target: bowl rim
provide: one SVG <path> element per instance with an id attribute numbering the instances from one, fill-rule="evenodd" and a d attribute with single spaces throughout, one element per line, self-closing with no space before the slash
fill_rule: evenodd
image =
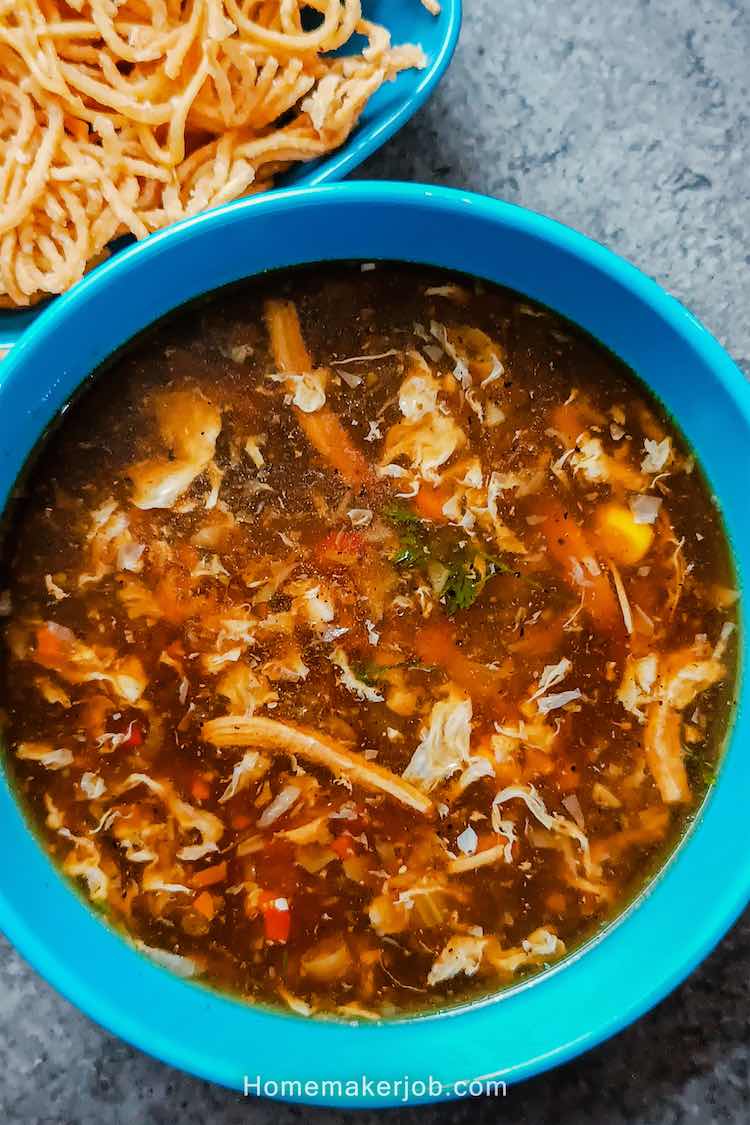
<path id="1" fill-rule="evenodd" d="M 93 986 L 81 960 L 73 968 L 72 953 L 61 951 L 55 933 L 32 928 L 0 884 L 0 928 L 47 980 L 104 1027 L 160 1059 L 205 1078 L 237 1089 L 239 1047 L 231 1064 L 219 1059 L 184 1026 L 185 1013 L 209 1012 L 214 1030 L 225 1024 L 265 1059 L 276 1051 L 309 1074 L 310 1058 L 330 1060 L 334 1068 L 350 1067 L 358 1075 L 367 1061 L 376 1058 L 383 1074 L 398 1074 L 391 1066 L 433 1062 L 450 1080 L 439 1096 L 411 1094 L 409 1105 L 462 1095 L 454 1085 L 464 1079 L 518 1081 L 556 1065 L 603 1041 L 653 1006 L 686 977 L 720 939 L 750 899 L 750 856 L 743 855 L 741 826 L 735 824 L 740 792 L 750 796 L 750 783 L 739 753 L 750 729 L 746 710 L 738 705 L 722 768 L 696 823 L 636 905 L 583 953 L 520 987 L 480 1003 L 416 1018 L 357 1028 L 265 1011 L 190 985 L 149 964 L 117 936 L 118 955 L 87 907 L 81 907 L 97 928 L 96 945 L 126 968 L 142 995 L 156 992 L 180 1020 L 125 1010 L 114 995 Z M 8 385 L 27 374 L 33 377 L 57 335 L 83 320 L 91 297 L 105 295 L 113 279 L 148 269 L 150 261 L 190 241 L 195 233 L 218 235 L 236 225 L 286 217 L 299 208 L 381 205 L 430 214 L 436 221 L 470 211 L 479 224 L 522 233 L 585 263 L 639 299 L 651 315 L 674 331 L 700 358 L 712 378 L 722 386 L 750 435 L 750 386 L 723 348 L 688 311 L 636 268 L 592 240 L 551 219 L 507 203 L 448 188 L 362 181 L 310 189 L 290 189 L 240 201 L 185 221 L 132 246 L 98 268 L 43 313 L 0 367 L 0 407 Z M 405 1104 L 401 1097 L 303 1094 L 284 1099 L 322 1105 L 379 1106 Z M 24 823 L 6 791 L 0 794 L 0 820 L 11 820 L 10 835 Z M 687 909 L 695 885 L 712 892 L 701 913 Z M 744 634 L 739 689 L 747 701 L 747 638 Z M 653 947 L 651 924 L 673 939 L 668 948 Z M 493 1067 L 503 1049 L 517 1054 L 513 1063 Z M 676 931 L 677 916 L 692 923 L 685 931 Z M 720 880 L 716 880 L 716 858 L 723 861 Z M 742 576 L 749 561 L 738 558 Z M 248 268 L 246 277 L 263 271 Z"/>

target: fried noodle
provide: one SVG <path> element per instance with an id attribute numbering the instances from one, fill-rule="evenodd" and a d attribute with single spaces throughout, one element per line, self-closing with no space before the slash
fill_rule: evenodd
<path id="1" fill-rule="evenodd" d="M 140 239 L 170 223 L 272 185 L 276 177 L 295 162 L 314 160 L 345 142 L 373 93 L 403 70 L 426 65 L 422 50 L 414 45 L 392 46 L 388 30 L 364 18 L 358 0 L 63 0 L 0 0 L 0 305 L 23 306 L 69 287 L 106 254 L 109 241 L 124 233 Z M 367 43 L 354 54 L 330 56 L 358 34 Z"/>

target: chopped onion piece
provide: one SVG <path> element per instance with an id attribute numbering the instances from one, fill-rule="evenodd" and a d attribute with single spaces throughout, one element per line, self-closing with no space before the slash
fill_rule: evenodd
<path id="1" fill-rule="evenodd" d="M 629 504 L 634 520 L 635 524 L 652 524 L 656 521 L 662 502 L 661 498 L 648 495 L 639 495 L 630 496 Z"/>
<path id="2" fill-rule="evenodd" d="M 476 832 L 471 826 L 468 826 L 457 838 L 456 842 L 459 849 L 464 855 L 473 855 L 476 851 L 478 843 L 478 838 Z"/>
<path id="3" fill-rule="evenodd" d="M 257 822 L 259 828 L 265 828 L 269 826 L 290 810 L 299 798 L 301 791 L 296 785 L 286 785 L 264 810 Z"/>
<path id="4" fill-rule="evenodd" d="M 106 786 L 103 780 L 100 776 L 89 771 L 85 771 L 82 775 L 79 782 L 80 789 L 88 799 L 94 800 L 102 796 L 106 790 Z"/>
<path id="5" fill-rule="evenodd" d="M 733 622 L 725 622 L 722 627 L 720 633 L 719 638 L 714 648 L 712 656 L 714 660 L 721 659 L 725 652 L 730 638 L 736 627 Z"/>
<path id="6" fill-rule="evenodd" d="M 137 939 L 134 944 L 138 950 L 161 967 L 167 969 L 178 976 L 186 978 L 192 977 L 199 971 L 196 963 L 193 959 L 151 946 Z"/>
<path id="7" fill-rule="evenodd" d="M 472 976 L 476 973 L 480 966 L 487 941 L 485 937 L 475 937 L 467 935 L 456 935 L 450 939 L 432 966 L 427 978 L 427 984 L 431 986 L 453 978 L 462 973 L 468 977 Z"/>
<path id="8" fill-rule="evenodd" d="M 634 629 L 631 608 L 624 585 L 618 569 L 615 564 L 611 562 L 610 566 L 614 583 L 624 622 L 627 632 L 632 635 Z"/>
<path id="9" fill-rule="evenodd" d="M 582 693 L 578 688 L 555 694 L 544 696 L 537 700 L 537 705 L 538 711 L 542 714 L 546 714 L 553 710 L 563 707 L 572 702 L 582 698 Z"/>
<path id="10" fill-rule="evenodd" d="M 671 439 L 667 436 L 661 441 L 645 438 L 644 443 L 646 454 L 641 463 L 641 468 L 645 473 L 655 474 L 661 472 L 668 462 L 671 455 Z"/>
<path id="11" fill-rule="evenodd" d="M 354 373 L 341 369 L 338 374 L 342 381 L 351 389 L 355 389 L 363 382 L 363 377 Z"/>
<path id="12" fill-rule="evenodd" d="M 536 700 L 550 689 L 563 681 L 573 666 L 568 658 L 563 657 L 556 665 L 548 665 L 544 667 L 536 692 L 531 697 L 531 701 Z"/>

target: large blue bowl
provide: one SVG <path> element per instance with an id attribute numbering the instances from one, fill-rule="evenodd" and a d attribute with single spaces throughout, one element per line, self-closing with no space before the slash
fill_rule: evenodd
<path id="1" fill-rule="evenodd" d="M 749 900 L 750 864 L 745 825 L 750 799 L 748 682 L 742 673 L 739 705 L 720 775 L 691 830 L 659 876 L 626 914 L 587 948 L 539 978 L 483 1003 L 450 1012 L 375 1026 L 348 1026 L 259 1010 L 176 978 L 149 963 L 97 918 L 59 876 L 29 831 L 6 784 L 0 779 L 0 925 L 24 956 L 59 990 L 105 1027 L 163 1060 L 233 1088 L 262 1079 L 261 1092 L 314 1103 L 388 1105 L 402 1100 L 398 1079 L 433 1080 L 432 1089 L 411 1088 L 410 1102 L 466 1094 L 469 1080 L 519 1080 L 568 1059 L 617 1031 L 662 998 L 707 954 Z M 746 517 L 749 487 L 750 387 L 722 348 L 688 312 L 638 271 L 598 245 L 548 219 L 487 198 L 415 185 L 356 183 L 274 194 L 229 205 L 156 235 L 104 264 L 42 314 L 0 368 L 0 506 L 39 436 L 83 379 L 115 349 L 168 310 L 224 284 L 274 268 L 334 259 L 399 259 L 458 269 L 521 291 L 579 323 L 640 373 L 675 416 L 702 462 L 725 515 L 742 586 L 750 565 L 750 524 Z M 272 1085 L 298 1079 L 299 1087 Z"/>

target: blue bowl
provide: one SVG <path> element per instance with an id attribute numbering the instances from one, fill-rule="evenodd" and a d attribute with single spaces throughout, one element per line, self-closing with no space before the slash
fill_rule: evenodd
<path id="1" fill-rule="evenodd" d="M 393 82 L 384 84 L 368 102 L 355 129 L 342 147 L 327 156 L 311 162 L 297 164 L 278 178 L 276 188 L 316 186 L 341 180 L 361 164 L 404 126 L 435 90 L 453 55 L 461 28 L 462 0 L 441 0 L 441 10 L 438 16 L 431 15 L 418 0 L 363 0 L 364 15 L 389 29 L 393 44 L 412 42 L 422 46 L 427 60 L 426 69 L 405 71 Z M 0 352 L 14 345 L 36 318 L 44 306 L 25 309 L 0 309 Z M 129 240 L 118 239 L 111 249 L 117 253 L 120 246 L 129 244 Z"/>
<path id="2" fill-rule="evenodd" d="M 383 1106 L 402 1102 L 405 1089 L 392 1084 L 409 1076 L 408 1100 L 414 1103 L 475 1092 L 494 1080 L 517 1081 L 570 1058 L 617 1031 L 661 999 L 708 953 L 747 903 L 750 892 L 750 858 L 744 821 L 750 801 L 748 681 L 742 668 L 739 703 L 722 768 L 702 810 L 669 862 L 632 907 L 586 948 L 543 975 L 494 998 L 453 1011 L 378 1025 L 350 1026 L 257 1009 L 180 980 L 147 961 L 94 915 L 56 871 L 27 827 L 6 783 L 0 779 L 0 925 L 22 954 L 59 990 L 105 1027 L 153 1055 L 202 1077 L 240 1089 L 248 1075 L 250 1091 L 312 1103 Z M 81 381 L 118 347 L 162 314 L 209 290 L 273 268 L 334 259 L 400 259 L 456 269 L 517 289 L 579 323 L 641 374 L 676 418 L 701 460 L 723 509 L 742 586 L 750 565 L 750 524 L 746 518 L 750 437 L 750 388 L 727 354 L 688 312 L 638 271 L 597 244 L 545 218 L 503 203 L 446 189 L 365 182 L 281 192 L 232 204 L 155 235 L 105 263 L 41 315 L 0 367 L 0 506 L 41 434 Z"/>

